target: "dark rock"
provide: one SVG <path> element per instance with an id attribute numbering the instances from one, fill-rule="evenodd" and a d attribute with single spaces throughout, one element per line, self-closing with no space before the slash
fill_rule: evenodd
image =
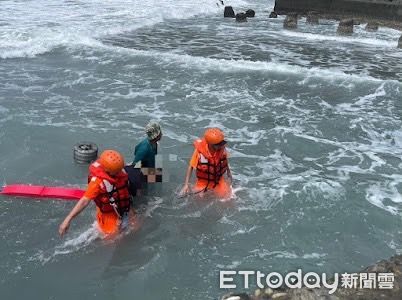
<path id="1" fill-rule="evenodd" d="M 269 16 L 269 18 L 277 18 L 278 16 L 278 14 L 276 12 L 272 11 Z"/>
<path id="2" fill-rule="evenodd" d="M 365 28 L 366 31 L 374 32 L 378 31 L 379 27 L 379 24 L 376 22 L 368 22 Z"/>
<path id="3" fill-rule="evenodd" d="M 255 11 L 251 9 L 248 9 L 245 13 L 247 17 L 255 17 Z"/>
<path id="4" fill-rule="evenodd" d="M 236 22 L 247 22 L 247 15 L 244 13 L 239 13 L 235 15 L 236 19 Z"/>
<path id="5" fill-rule="evenodd" d="M 337 33 L 337 34 L 344 35 L 351 35 L 353 32 L 353 27 L 354 23 L 353 19 L 343 19 L 345 20 L 341 20 L 338 26 Z"/>
<path id="6" fill-rule="evenodd" d="M 361 21 L 356 19 L 353 19 L 353 25 L 361 25 Z"/>
<path id="7" fill-rule="evenodd" d="M 317 25 L 319 24 L 319 16 L 317 12 L 309 12 L 307 15 L 306 21 L 308 24 L 312 24 Z"/>
<path id="8" fill-rule="evenodd" d="M 399 37 L 398 48 L 401 48 L 402 50 L 402 34 L 400 38 Z"/>
<path id="9" fill-rule="evenodd" d="M 224 17 L 226 17 L 235 18 L 235 13 L 232 7 L 233 6 L 225 6 L 224 11 Z"/>
<path id="10" fill-rule="evenodd" d="M 295 29 L 297 28 L 298 18 L 296 13 L 289 13 L 286 17 L 284 21 L 283 26 L 286 29 Z"/>

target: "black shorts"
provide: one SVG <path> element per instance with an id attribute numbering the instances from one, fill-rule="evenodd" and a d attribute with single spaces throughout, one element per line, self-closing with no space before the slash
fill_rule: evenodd
<path id="1" fill-rule="evenodd" d="M 132 196 L 136 196 L 138 188 L 139 190 L 143 189 L 145 180 L 145 176 L 142 174 L 141 169 L 137 168 L 133 168 L 135 167 L 131 165 L 129 166 L 125 166 L 124 168 L 127 174 L 128 174 L 129 182 L 129 191 Z"/>

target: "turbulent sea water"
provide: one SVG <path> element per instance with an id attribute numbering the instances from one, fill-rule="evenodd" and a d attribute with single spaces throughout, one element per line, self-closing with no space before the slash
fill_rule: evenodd
<path id="1" fill-rule="evenodd" d="M 116 148 L 130 161 L 134 147 L 144 136 L 143 127 L 151 118 L 161 121 L 164 134 L 160 147 L 161 160 L 170 180 L 150 190 L 147 209 L 139 215 L 134 229 L 112 239 L 101 239 L 94 227 L 94 208 L 90 207 L 74 220 L 65 238 L 58 237 L 57 227 L 73 206 L 72 202 L 1 197 L 0 208 L 0 290 L 2 299 L 215 299 L 227 291 L 219 289 L 219 270 L 253 270 L 286 272 L 298 269 L 329 273 L 355 271 L 378 260 L 402 251 L 402 160 L 401 114 L 402 110 L 402 51 L 396 48 L 401 31 L 381 27 L 377 33 L 364 32 L 364 24 L 356 27 L 353 36 L 336 36 L 336 21 L 324 21 L 318 26 L 307 25 L 303 17 L 296 31 L 283 30 L 283 17 L 267 19 L 273 5 L 272 1 L 225 1 L 237 11 L 253 8 L 257 16 L 245 24 L 223 18 L 223 8 L 214 1 L 152 0 L 63 1 L 45 0 L 29 1 L 0 1 L 0 180 L 2 184 L 21 183 L 85 187 L 87 167 L 73 164 L 72 147 L 78 141 L 94 141 L 101 149 Z M 231 155 L 230 161 L 234 178 L 235 198 L 224 203 L 210 197 L 177 199 L 176 193 L 182 183 L 194 140 L 209 126 L 217 126 L 225 130 Z"/>

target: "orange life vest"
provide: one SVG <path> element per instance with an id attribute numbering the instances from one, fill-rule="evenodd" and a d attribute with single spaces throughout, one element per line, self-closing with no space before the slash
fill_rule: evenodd
<path id="1" fill-rule="evenodd" d="M 218 184 L 220 179 L 227 170 L 228 168 L 227 154 L 225 149 L 217 150 L 212 156 L 208 149 L 208 145 L 205 139 L 199 139 L 194 142 L 194 147 L 198 150 L 199 154 L 198 162 L 196 170 L 196 176 L 198 179 L 207 180 L 208 182 L 206 189 L 211 181 L 214 185 L 213 188 Z"/>
<path id="2" fill-rule="evenodd" d="M 130 206 L 130 197 L 128 187 L 128 177 L 127 173 L 123 170 L 116 175 L 112 177 L 106 173 L 98 161 L 96 161 L 90 165 L 89 170 L 88 182 L 97 178 L 101 179 L 102 181 L 100 185 L 102 192 L 94 201 L 99 208 L 102 213 L 109 213 L 116 212 L 120 218 L 124 213 L 129 212 Z"/>

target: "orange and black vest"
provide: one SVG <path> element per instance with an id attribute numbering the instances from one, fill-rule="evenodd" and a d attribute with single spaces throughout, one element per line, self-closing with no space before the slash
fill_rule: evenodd
<path id="1" fill-rule="evenodd" d="M 99 196 L 94 199 L 95 203 L 98 207 L 102 213 L 117 213 L 120 218 L 124 213 L 129 212 L 130 206 L 130 197 L 128 187 L 128 177 L 127 173 L 123 170 L 113 177 L 106 173 L 98 161 L 96 161 L 90 165 L 89 170 L 88 182 L 97 178 L 101 179 L 100 187 L 102 192 Z"/>
<path id="2" fill-rule="evenodd" d="M 227 170 L 228 168 L 227 154 L 225 149 L 222 149 L 215 152 L 214 155 L 211 155 L 208 149 L 208 145 L 204 139 L 199 139 L 194 142 L 194 147 L 198 150 L 199 154 L 198 162 L 196 170 L 196 177 L 199 179 L 207 180 L 208 184 L 206 188 L 208 187 L 210 182 L 214 184 L 212 187 L 213 188 L 218 184 L 220 179 Z"/>

